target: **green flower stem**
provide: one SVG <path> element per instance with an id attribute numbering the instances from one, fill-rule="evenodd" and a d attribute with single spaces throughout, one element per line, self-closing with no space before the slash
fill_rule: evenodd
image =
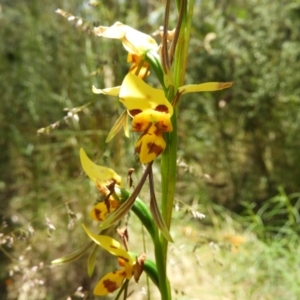
<path id="1" fill-rule="evenodd" d="M 173 207 L 173 203 L 175 191 L 176 181 L 176 172 L 177 164 L 176 166 L 177 154 L 177 108 L 175 108 L 172 118 L 173 131 L 165 135 L 166 143 L 167 145 L 165 150 L 162 155 L 161 165 L 162 193 L 162 202 L 161 206 L 162 210 L 162 215 L 165 221 L 167 228 L 170 229 Z M 169 282 L 167 275 L 167 259 L 168 241 L 161 235 L 160 235 L 156 244 L 155 245 L 155 251 L 156 261 L 158 269 L 159 279 L 163 281 L 162 283 L 165 289 L 163 292 L 166 293 L 164 298 L 162 293 L 162 299 L 166 299 L 168 300 L 172 299 Z M 173 99 L 173 89 L 170 89 L 168 99 Z M 163 288 L 161 285 L 161 294 Z"/>
<path id="2" fill-rule="evenodd" d="M 156 263 L 149 259 L 145 259 L 147 260 L 144 263 L 144 271 L 156 286 L 159 288 L 159 282 L 157 268 Z"/>
<path id="3" fill-rule="evenodd" d="M 177 123 L 178 107 L 175 107 L 172 119 L 173 131 L 165 135 L 167 145 L 165 150 L 162 155 L 161 165 L 162 189 L 162 215 L 165 221 L 167 228 L 170 229 L 171 223 L 176 183 L 177 163 Z M 183 0 L 177 2 L 177 6 L 180 11 L 182 23 L 180 25 L 180 30 L 174 57 L 173 73 L 174 87 L 170 86 L 167 96 L 168 100 L 172 102 L 176 93 L 178 88 L 184 83 L 187 58 L 189 41 L 191 29 L 191 24 L 194 4 L 194 0 L 187 1 Z M 161 234 L 155 250 L 156 260 L 160 282 L 160 288 L 162 295 L 162 299 L 171 299 L 171 294 L 166 270 L 167 266 L 167 258 L 168 242 Z M 163 297 L 163 292 L 166 293 Z M 162 285 L 165 285 L 164 289 Z"/>
<path id="4" fill-rule="evenodd" d="M 166 258 L 163 252 L 163 243 L 161 242 L 160 235 L 158 230 L 156 230 L 156 235 L 154 244 L 155 256 L 156 265 L 158 274 L 159 284 L 159 288 L 162 300 L 172 300 L 170 285 L 166 272 Z"/>
<path id="5" fill-rule="evenodd" d="M 184 84 L 186 68 L 188 51 L 189 42 L 190 38 L 192 21 L 193 16 L 194 0 L 190 0 L 189 2 L 182 0 L 180 4 L 184 7 L 180 7 L 180 11 L 183 13 L 181 27 L 178 41 L 175 53 L 174 64 L 174 81 L 175 91 Z"/>
<path id="6" fill-rule="evenodd" d="M 148 208 L 144 203 L 143 201 L 138 198 L 137 198 L 132 208 L 132 210 L 136 215 L 142 222 L 145 227 L 150 235 L 153 241 L 155 240 L 156 228 L 154 224 L 152 216 Z"/>
<path id="7" fill-rule="evenodd" d="M 175 107 L 172 119 L 173 131 L 165 135 L 166 143 L 167 145 L 165 150 L 162 155 L 161 165 L 162 187 L 162 215 L 165 221 L 167 228 L 170 229 L 172 215 L 172 211 L 175 191 L 176 179 L 176 173 L 177 165 L 176 167 L 177 153 L 177 117 L 178 111 Z"/>
<path id="8" fill-rule="evenodd" d="M 162 155 L 161 167 L 162 181 L 162 215 L 169 230 L 171 223 L 172 213 L 176 181 L 176 174 L 177 166 L 176 162 L 177 158 L 177 123 L 178 107 L 176 107 L 172 116 L 173 132 L 166 134 L 166 139 L 167 145 L 165 150 Z M 188 50 L 191 27 L 191 22 L 193 11 L 194 1 L 189 1 L 189 6 L 187 6 L 187 1 L 183 0 L 181 4 L 183 7 L 181 10 L 183 14 L 182 19 L 181 28 L 180 30 L 178 44 L 176 48 L 174 60 L 174 89 L 170 88 L 167 97 L 170 102 L 173 100 L 179 86 L 183 85 L 184 81 Z"/>
<path id="9" fill-rule="evenodd" d="M 154 245 L 155 253 L 155 258 L 158 277 L 158 284 L 155 278 L 150 276 L 153 281 L 155 282 L 159 289 L 161 294 L 161 298 L 164 300 L 170 300 L 171 296 L 170 287 L 168 279 L 166 275 L 165 261 L 165 257 L 163 254 L 163 244 L 161 243 L 160 236 L 158 228 L 154 224 L 153 219 L 148 208 L 143 201 L 137 198 L 133 206 L 132 205 L 132 210 L 137 216 L 145 227 L 149 233 L 152 239 Z M 130 194 L 126 189 L 122 189 L 122 198 L 123 200 L 128 198 Z"/>

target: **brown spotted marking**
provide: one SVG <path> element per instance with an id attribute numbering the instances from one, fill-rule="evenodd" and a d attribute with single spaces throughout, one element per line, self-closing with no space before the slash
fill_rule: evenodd
<path id="1" fill-rule="evenodd" d="M 133 110 L 129 110 L 129 112 L 133 117 L 142 112 L 142 110 L 138 109 L 131 109 Z"/>
<path id="2" fill-rule="evenodd" d="M 135 147 L 135 150 L 139 155 L 141 151 L 141 148 L 142 144 L 141 144 L 137 147 Z"/>
<path id="3" fill-rule="evenodd" d="M 132 124 L 132 130 L 136 132 L 138 132 L 142 131 L 143 122 L 134 122 L 136 123 Z"/>
<path id="4" fill-rule="evenodd" d="M 164 124 L 165 123 L 161 122 L 160 125 L 162 131 L 164 132 L 168 130 L 169 128 L 169 126 Z"/>
<path id="5" fill-rule="evenodd" d="M 101 218 L 101 210 L 97 209 L 99 208 L 94 208 L 94 213 L 97 220 L 102 221 L 104 220 Z"/>
<path id="6" fill-rule="evenodd" d="M 157 154 L 155 155 L 158 156 L 162 153 L 164 149 L 160 146 L 155 144 L 156 143 L 148 143 L 147 145 L 149 150 L 148 152 L 149 154 L 153 153 Z"/>
<path id="7" fill-rule="evenodd" d="M 162 104 L 161 104 L 157 106 L 154 110 L 161 112 L 168 113 L 169 113 L 168 107 Z"/>
<path id="8" fill-rule="evenodd" d="M 104 286 L 109 293 L 111 293 L 117 289 L 119 288 L 116 283 L 117 282 L 112 281 L 109 279 L 105 280 L 104 279 L 103 284 Z M 114 271 L 113 273 L 115 273 Z"/>
<path id="9" fill-rule="evenodd" d="M 173 130 L 172 124 L 169 119 L 168 121 L 166 120 L 162 120 L 158 121 L 155 125 L 156 127 L 160 132 L 157 131 L 157 130 L 153 133 L 158 136 L 159 135 L 161 135 L 161 132 L 169 132 Z"/>
<path id="10" fill-rule="evenodd" d="M 158 127 L 158 124 L 155 124 L 155 128 L 156 128 L 154 132 L 152 133 L 157 136 L 161 136 L 162 135 L 161 131 Z M 149 134 L 150 136 L 150 133 Z"/>

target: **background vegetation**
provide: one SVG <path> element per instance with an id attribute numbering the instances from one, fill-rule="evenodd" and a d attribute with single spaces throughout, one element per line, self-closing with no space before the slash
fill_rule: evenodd
<path id="1" fill-rule="evenodd" d="M 180 103 L 179 160 L 177 202 L 172 233 L 177 241 L 170 251 L 170 273 L 176 299 L 298 299 L 300 292 L 299 225 L 300 187 L 300 85 L 300 0 L 282 1 L 255 0 L 243 1 L 235 0 L 207 1 L 196 1 L 195 15 L 186 82 L 235 81 L 234 87 L 225 92 L 197 94 L 183 98 Z M 96 38 L 91 32 L 94 25 L 111 25 L 117 20 L 148 33 L 155 33 L 163 21 L 163 1 L 106 1 L 10 0 L 1 0 L 0 5 L 0 89 L 1 93 L 0 126 L 0 215 L 1 219 L 0 242 L 0 299 L 94 299 L 91 292 L 95 283 L 109 267 L 105 253 L 98 253 L 99 266 L 92 278 L 87 277 L 85 258 L 68 265 L 52 267 L 49 262 L 86 244 L 87 240 L 80 223 L 91 223 L 87 215 L 98 196 L 81 171 L 78 156 L 79 148 L 83 147 L 100 164 L 106 164 L 124 175 L 129 167 L 140 169 L 133 152 L 135 137 L 126 140 L 121 134 L 107 146 L 104 142 L 110 127 L 121 111 L 120 105 L 116 102 L 92 93 L 91 88 L 93 84 L 98 87 L 118 85 L 127 69 L 126 54 L 118 42 Z M 132 215 L 129 219 L 132 248 L 142 249 L 143 234 Z M 143 292 L 145 280 L 138 285 L 132 285 L 132 299 L 147 299 Z M 70 21 L 54 13 L 57 7 L 83 19 Z M 47 134 L 36 134 L 39 128 L 47 128 L 51 123 L 52 127 Z M 155 289 L 150 299 L 157 299 Z M 200 212 L 206 215 L 205 219 L 199 218 Z M 90 103 L 79 110 L 73 109 Z M 173 22 L 177 19 L 174 9 Z"/>

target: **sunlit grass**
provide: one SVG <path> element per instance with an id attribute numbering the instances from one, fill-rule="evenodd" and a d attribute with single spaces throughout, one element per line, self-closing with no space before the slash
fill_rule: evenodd
<path id="1" fill-rule="evenodd" d="M 193 300 L 202 299 L 206 300 L 233 299 L 259 299 L 263 300 L 274 299 L 292 299 L 296 300 L 300 292 L 299 280 L 300 272 L 300 257 L 296 254 L 300 249 L 300 241 L 296 232 L 291 229 L 288 233 L 279 238 L 275 235 L 267 234 L 268 238 L 264 239 L 259 238 L 260 232 L 256 232 L 253 227 L 253 223 L 246 218 L 242 218 L 217 205 L 203 206 L 199 205 L 198 210 L 207 215 L 205 220 L 196 219 L 184 209 L 175 212 L 174 221 L 171 232 L 174 237 L 175 243 L 170 246 L 169 267 L 170 278 L 173 288 L 174 299 L 183 300 Z M 134 249 L 141 249 L 142 241 L 141 227 L 136 227 L 134 218 L 132 215 L 129 222 L 131 245 Z M 142 281 L 138 288 L 132 285 L 137 294 L 133 294 L 132 299 L 141 299 L 139 292 L 146 282 Z M 147 252 L 151 258 L 152 253 L 151 246 L 146 244 Z M 154 290 L 152 299 L 160 299 Z M 275 199 L 271 198 L 270 203 Z"/>

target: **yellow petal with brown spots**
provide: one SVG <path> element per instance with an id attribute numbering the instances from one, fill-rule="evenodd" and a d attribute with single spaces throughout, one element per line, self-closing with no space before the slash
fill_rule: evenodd
<path id="1" fill-rule="evenodd" d="M 170 102 L 166 98 L 163 90 L 153 88 L 147 84 L 141 79 L 133 74 L 128 73 L 125 77 L 121 86 L 119 97 L 121 102 L 124 104 L 130 114 L 133 115 L 132 111 L 140 110 L 139 112 L 149 109 L 155 110 L 167 113 L 171 116 L 173 113 L 173 108 Z"/>
<path id="2" fill-rule="evenodd" d="M 166 143 L 162 135 L 162 132 L 154 125 L 156 124 L 152 124 L 140 137 L 137 142 L 135 147 L 136 151 L 139 155 L 140 161 L 145 164 L 150 162 L 152 161 L 163 152 L 166 146 Z"/>
<path id="3" fill-rule="evenodd" d="M 138 114 L 133 118 L 132 125 L 133 131 L 138 132 L 142 132 L 146 130 L 150 125 L 151 124 L 156 124 L 156 126 L 160 131 L 165 132 L 171 132 L 173 129 L 172 124 L 170 119 L 170 115 L 163 112 L 158 111 L 150 109 L 148 109 Z"/>
<path id="4" fill-rule="evenodd" d="M 111 272 L 105 275 L 97 284 L 93 291 L 95 295 L 102 296 L 106 295 L 113 292 L 122 286 L 123 282 L 126 277 L 126 273 L 125 269 L 122 269 L 117 271 Z"/>

